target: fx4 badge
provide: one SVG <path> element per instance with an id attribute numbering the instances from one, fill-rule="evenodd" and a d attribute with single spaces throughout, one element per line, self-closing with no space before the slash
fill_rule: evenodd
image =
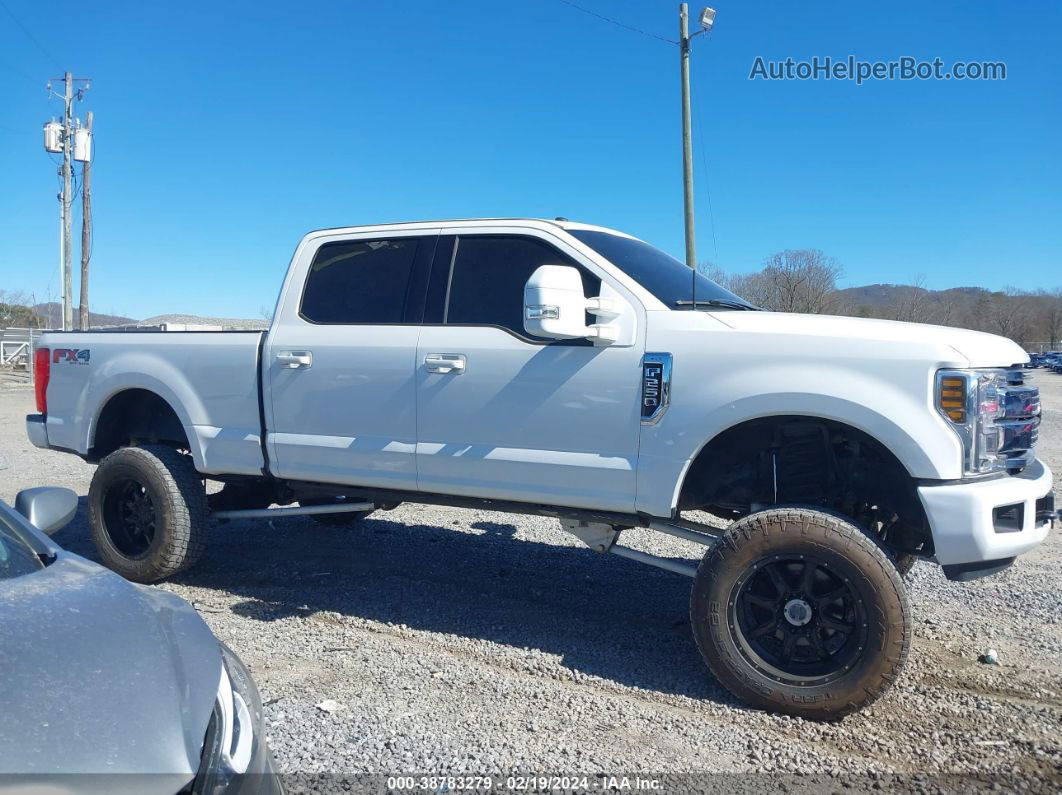
<path id="1" fill-rule="evenodd" d="M 57 364 L 62 362 L 83 365 L 89 364 L 90 358 L 90 349 L 66 349 L 58 348 L 53 350 L 52 358 L 52 362 Z"/>
<path id="2" fill-rule="evenodd" d="M 670 401 L 670 394 L 672 363 L 672 355 L 668 353 L 646 353 L 643 358 L 642 369 L 641 420 L 643 425 L 654 425 L 666 411 Z"/>

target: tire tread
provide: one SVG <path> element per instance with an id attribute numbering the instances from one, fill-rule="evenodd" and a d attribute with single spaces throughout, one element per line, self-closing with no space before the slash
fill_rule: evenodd
<path id="1" fill-rule="evenodd" d="M 97 549 L 106 564 L 128 578 L 140 582 L 157 582 L 188 568 L 200 559 L 205 548 L 207 527 L 207 499 L 201 477 L 194 467 L 191 457 L 165 445 L 145 445 L 119 448 L 101 461 L 90 488 L 90 520 Z M 162 485 L 162 498 L 165 503 L 157 508 L 164 515 L 167 526 L 165 536 L 155 553 L 143 561 L 127 561 L 117 558 L 99 538 L 105 534 L 97 500 L 92 497 L 108 470 L 117 465 L 125 465 L 154 475 Z"/>
<path id="2" fill-rule="evenodd" d="M 882 696 L 892 685 L 905 665 L 911 646 L 911 613 L 901 574 L 888 550 L 845 517 L 818 508 L 787 506 L 760 511 L 734 522 L 718 543 L 706 552 L 698 567 L 690 605 L 690 614 L 696 643 L 707 664 L 721 684 L 745 702 L 761 707 L 813 719 L 836 720 L 865 708 Z M 885 651 L 887 664 L 874 681 L 862 684 L 863 698 L 853 698 L 851 691 L 833 703 L 795 708 L 792 702 L 773 699 L 749 686 L 731 669 L 734 663 L 717 648 L 709 630 L 701 629 L 706 617 L 707 591 L 716 572 L 758 535 L 769 539 L 773 529 L 785 537 L 795 530 L 802 536 L 810 536 L 817 526 L 827 538 L 833 534 L 843 555 L 860 557 L 862 563 L 873 563 L 878 569 L 872 572 L 872 580 L 891 591 L 899 607 L 901 626 L 899 647 Z"/>

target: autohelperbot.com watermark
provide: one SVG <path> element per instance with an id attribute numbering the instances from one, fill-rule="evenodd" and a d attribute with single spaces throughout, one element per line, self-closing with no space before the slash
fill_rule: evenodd
<path id="1" fill-rule="evenodd" d="M 859 85 L 870 81 L 885 80 L 1005 80 L 1007 75 L 1006 63 L 1001 61 L 956 61 L 948 65 L 939 56 L 927 61 L 913 56 L 904 56 L 891 60 L 870 61 L 858 59 L 852 54 L 842 59 L 815 56 L 808 60 L 796 60 L 791 57 L 781 60 L 768 60 L 758 55 L 754 60 L 749 73 L 749 80 L 850 80 Z"/>

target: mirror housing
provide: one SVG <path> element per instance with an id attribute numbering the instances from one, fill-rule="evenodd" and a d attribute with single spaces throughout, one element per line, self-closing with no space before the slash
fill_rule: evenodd
<path id="1" fill-rule="evenodd" d="M 616 332 L 606 323 L 618 315 L 610 299 L 600 297 L 587 299 L 583 291 L 582 279 L 577 268 L 571 266 L 553 265 L 543 265 L 536 269 L 527 282 L 524 289 L 524 327 L 527 334 L 554 339 L 592 339 L 597 344 L 609 344 L 616 341 Z M 585 318 L 588 311 L 606 322 L 587 326 Z"/>
<path id="2" fill-rule="evenodd" d="M 23 490 L 17 494 L 14 507 L 17 512 L 27 519 L 29 523 L 46 534 L 51 535 L 67 525 L 73 519 L 78 507 L 78 495 L 70 489 L 55 487 L 39 487 Z"/>

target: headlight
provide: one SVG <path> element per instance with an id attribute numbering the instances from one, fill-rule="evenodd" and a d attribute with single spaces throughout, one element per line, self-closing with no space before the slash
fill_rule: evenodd
<path id="1" fill-rule="evenodd" d="M 249 672 L 236 655 L 225 644 L 221 644 L 222 669 L 214 711 L 208 728 L 201 767 L 194 786 L 194 792 L 214 795 L 238 788 L 241 777 L 248 773 L 253 761 L 259 753 L 259 747 L 264 741 L 262 706 L 258 692 Z"/>
<path id="2" fill-rule="evenodd" d="M 1006 370 L 943 370 L 938 372 L 936 382 L 936 407 L 961 438 L 963 446 L 963 466 L 965 474 L 983 474 L 1003 470 L 1006 465 L 1006 457 L 1000 453 L 1001 432 L 996 420 L 1002 419 L 1004 409 L 1003 398 L 1007 385 Z"/>

